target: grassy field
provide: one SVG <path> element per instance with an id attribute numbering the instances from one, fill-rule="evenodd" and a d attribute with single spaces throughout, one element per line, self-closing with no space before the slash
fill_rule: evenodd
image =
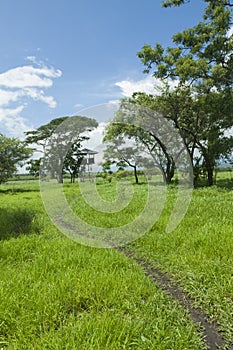
<path id="1" fill-rule="evenodd" d="M 206 349 L 201 336 L 185 311 L 154 284 L 137 264 L 114 249 L 100 249 L 83 246 L 61 234 L 50 221 L 45 212 L 40 195 L 38 181 L 28 181 L 9 182 L 0 186 L 0 262 L 1 266 L 0 289 L 0 349 L 53 349 L 61 350 L 66 349 L 111 350 L 124 349 L 184 350 Z M 220 187 L 196 189 L 189 209 L 184 220 L 174 232 L 168 234 L 164 231 L 176 192 L 173 188 L 169 189 L 168 199 L 159 220 L 147 234 L 126 247 L 138 256 L 144 257 L 149 263 L 170 274 L 192 297 L 197 305 L 202 307 L 211 319 L 216 319 L 227 340 L 233 337 L 232 321 L 233 307 L 233 263 L 232 222 L 232 190 L 224 187 L 224 177 L 219 181 Z M 133 203 L 121 214 L 101 214 L 85 206 L 77 185 L 65 183 L 64 190 L 75 211 L 85 219 L 96 225 L 109 226 L 115 222 L 119 225 L 131 220 L 138 213 L 146 192 L 146 185 L 136 186 Z M 100 183 L 99 190 L 104 198 L 111 201 L 116 198 L 115 183 Z"/>

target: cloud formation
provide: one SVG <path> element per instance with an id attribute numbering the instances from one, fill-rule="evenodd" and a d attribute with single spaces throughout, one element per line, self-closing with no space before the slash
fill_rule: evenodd
<path id="1" fill-rule="evenodd" d="M 158 95 L 160 94 L 161 89 L 164 85 L 164 83 L 159 79 L 154 78 L 156 77 L 151 76 L 147 76 L 146 78 L 139 80 L 135 81 L 131 80 L 125 80 L 118 82 L 114 84 L 119 87 L 121 90 L 122 95 L 125 97 L 131 97 L 134 92 L 143 92 L 147 94 Z M 173 87 L 177 86 L 178 82 L 179 81 L 169 81 L 169 86 Z"/>
<path id="2" fill-rule="evenodd" d="M 25 118 L 21 117 L 20 114 L 23 110 L 25 106 L 19 106 L 16 108 L 0 108 L 0 124 L 3 124 L 8 133 L 12 136 L 17 137 L 23 137 L 23 133 L 24 131 L 32 128 L 32 126 L 28 125 L 28 124 Z"/>
<path id="3" fill-rule="evenodd" d="M 52 86 L 53 84 L 52 78 L 56 78 L 61 76 L 61 70 L 56 70 L 52 67 L 53 68 L 46 67 L 36 68 L 32 66 L 23 66 L 21 67 L 17 67 L 9 70 L 1 74 L 0 75 L 0 86 L 11 88 L 24 88 L 28 87 L 47 88 Z"/>
<path id="4" fill-rule="evenodd" d="M 121 90 L 122 95 L 125 97 L 130 97 L 135 92 L 144 92 L 148 94 L 155 94 L 155 87 L 158 82 L 156 79 L 151 76 L 147 76 L 146 78 L 141 80 L 135 81 L 129 80 L 125 80 L 118 82 L 114 84 L 119 87 Z"/>
<path id="5" fill-rule="evenodd" d="M 27 60 L 31 61 L 33 64 L 16 67 L 2 73 L 0 73 L 0 120 L 9 134 L 13 136 L 22 136 L 24 131 L 32 127 L 28 125 L 27 120 L 20 115 L 25 108 L 24 100 L 39 101 L 46 104 L 50 108 L 55 108 L 57 104 L 54 98 L 45 94 L 45 90 L 49 88 L 53 85 L 53 79 L 61 77 L 62 73 L 61 70 L 57 70 L 52 67 L 48 67 L 42 62 L 37 62 L 36 57 L 28 55 Z"/>

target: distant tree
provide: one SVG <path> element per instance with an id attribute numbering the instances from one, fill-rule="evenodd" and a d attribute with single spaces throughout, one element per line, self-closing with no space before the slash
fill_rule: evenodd
<path id="1" fill-rule="evenodd" d="M 51 137 L 51 135 L 54 133 L 58 126 L 68 118 L 67 116 L 63 117 L 55 118 L 48 123 L 44 125 L 41 126 L 35 130 L 25 132 L 26 137 L 25 142 L 28 144 L 36 144 L 42 147 L 42 148 L 36 150 L 40 152 L 45 152 L 46 141 Z"/>
<path id="2" fill-rule="evenodd" d="M 35 176 L 35 177 L 39 176 L 40 170 L 40 166 L 41 158 L 37 159 L 32 159 L 27 162 L 28 166 L 27 165 L 26 170 L 28 170 L 30 175 Z"/>
<path id="3" fill-rule="evenodd" d="M 81 142 L 88 139 L 88 137 L 82 137 L 79 142 L 73 144 L 70 148 L 66 155 L 63 165 L 63 170 L 64 172 L 68 172 L 70 175 L 70 179 L 71 183 L 74 183 L 75 182 L 75 178 L 78 177 L 80 169 L 84 156 L 80 155 L 79 152 L 81 149 Z"/>
<path id="4" fill-rule="evenodd" d="M 0 133 L 0 183 L 6 182 L 13 174 L 17 172 L 17 166 L 22 166 L 25 162 L 31 155 L 32 151 L 25 143 L 16 138 L 11 138 L 7 137 Z"/>
<path id="5" fill-rule="evenodd" d="M 108 173 L 112 171 L 111 170 L 112 161 L 107 157 L 104 159 L 106 159 L 105 161 L 100 163 L 99 165 L 101 165 L 102 169 L 102 170 L 104 173 Z"/>
<path id="6" fill-rule="evenodd" d="M 27 132 L 26 142 L 30 144 L 36 144 L 42 147 L 42 151 L 44 155 L 42 161 L 43 169 L 48 171 L 52 177 L 56 177 L 59 183 L 63 182 L 64 165 L 66 170 L 72 173 L 73 179 L 77 174 L 77 170 L 74 157 L 72 155 L 72 146 L 74 150 L 84 139 L 84 134 L 98 126 L 97 120 L 81 116 L 74 116 L 72 117 L 68 117 L 56 118 L 47 124 L 40 127 L 36 130 Z M 70 160 L 70 167 L 68 164 L 68 159 Z"/>
<path id="7" fill-rule="evenodd" d="M 120 144 L 117 142 L 113 142 L 107 146 L 104 153 L 104 157 L 106 161 L 105 164 L 108 164 L 115 165 L 120 169 L 128 167 L 134 168 L 133 169 L 135 179 L 135 183 L 138 184 L 139 180 L 137 171 L 139 167 L 143 165 L 144 159 L 141 154 L 139 149 L 134 147 L 124 146 L 125 142 L 125 141 Z M 116 144 L 116 143 L 118 143 L 119 149 Z"/>

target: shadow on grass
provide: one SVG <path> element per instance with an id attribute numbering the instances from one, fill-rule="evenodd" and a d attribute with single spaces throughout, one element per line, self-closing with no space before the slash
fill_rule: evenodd
<path id="1" fill-rule="evenodd" d="M 216 185 L 219 188 L 227 189 L 229 190 L 233 190 L 233 179 L 218 179 Z"/>
<path id="2" fill-rule="evenodd" d="M 9 239 L 13 237 L 17 237 L 21 235 L 29 234 L 33 233 L 40 234 L 43 226 L 36 215 L 35 211 L 25 208 L 11 209 L 13 208 L 0 208 L 0 241 Z"/>
<path id="3" fill-rule="evenodd" d="M 25 193 L 34 192 L 38 192 L 40 191 L 39 187 L 38 189 L 31 189 L 15 188 L 11 188 L 13 189 L 8 188 L 6 189 L 0 189 L 0 195 L 1 193 L 4 194 L 10 194 Z"/>
<path id="4" fill-rule="evenodd" d="M 213 185 L 215 188 L 221 190 L 219 189 L 229 190 L 229 191 L 233 190 L 233 179 L 218 179 Z M 205 180 L 201 180 L 203 181 L 198 181 L 198 182 L 194 187 L 198 189 L 199 188 L 212 188 L 210 187 L 209 187 L 207 181 Z"/>

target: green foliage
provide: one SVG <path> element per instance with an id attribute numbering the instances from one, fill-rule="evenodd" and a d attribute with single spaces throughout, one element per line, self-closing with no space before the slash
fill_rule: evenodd
<path id="1" fill-rule="evenodd" d="M 203 20 L 195 26 L 173 35 L 174 46 L 164 49 L 159 43 L 153 48 L 149 45 L 145 45 L 138 55 L 142 62 L 146 66 L 145 73 L 152 71 L 154 76 L 163 79 L 167 78 L 179 80 L 179 86 L 171 93 L 166 88 L 161 97 L 157 99 L 155 104 L 158 109 L 165 113 L 165 116 L 172 120 L 184 139 L 194 165 L 200 165 L 205 168 L 208 174 L 208 184 L 213 185 L 213 171 L 217 160 L 222 157 L 229 158 L 232 153 L 232 137 L 226 137 L 225 132 L 233 126 L 233 96 L 232 92 L 233 80 L 233 36 L 228 32 L 232 24 L 232 2 L 223 0 L 213 1 L 204 0 L 207 4 L 203 14 Z M 180 6 L 188 1 L 182 0 L 168 0 L 163 2 L 163 7 Z M 201 158 L 194 161 L 194 152 L 196 148 Z"/>
<path id="2" fill-rule="evenodd" d="M 105 155 L 106 158 L 118 159 L 121 163 L 122 161 L 129 166 L 134 168 L 138 166 L 147 168 L 153 166 L 161 169 L 163 173 L 164 179 L 169 184 L 174 176 L 175 166 L 174 158 L 167 148 L 173 149 L 170 139 L 172 139 L 171 134 L 171 129 L 154 107 L 154 100 L 153 96 L 142 93 L 136 93 L 132 98 L 126 99 L 122 99 L 120 108 L 110 123 L 106 126 L 104 142 L 110 142 L 106 150 Z M 133 148 L 131 145 L 133 142 Z M 135 175 L 136 183 L 137 179 Z"/>
<path id="3" fill-rule="evenodd" d="M 78 153 L 81 149 L 81 142 L 88 139 L 88 137 L 80 137 L 78 142 L 74 143 L 69 149 L 65 157 L 63 165 L 63 170 L 64 172 L 68 172 L 70 175 L 71 182 L 75 182 L 75 178 L 78 176 L 83 159 L 83 156 L 79 155 L 78 155 L 77 151 Z"/>
<path id="4" fill-rule="evenodd" d="M 27 165 L 26 170 L 28 170 L 30 175 L 35 176 L 35 177 L 39 176 L 40 168 L 41 158 L 37 159 L 32 159 L 27 162 L 28 166 Z"/>
<path id="5" fill-rule="evenodd" d="M 116 164 L 117 168 L 122 170 L 127 167 L 130 167 L 134 169 L 135 182 L 138 184 L 139 183 L 137 172 L 138 172 L 137 168 L 143 165 L 145 161 L 145 157 L 142 156 L 142 147 L 138 141 L 139 140 L 138 135 L 143 134 L 143 130 L 133 125 L 130 125 L 119 122 L 119 115 L 122 113 L 119 110 L 118 113 L 112 121 L 106 126 L 105 133 L 104 142 L 108 144 L 104 152 L 105 164 Z M 133 138 L 135 142 L 130 142 Z"/>
<path id="6" fill-rule="evenodd" d="M 130 101 L 147 107 L 161 114 L 165 118 L 173 123 L 174 128 L 178 129 L 180 134 L 187 149 L 196 175 L 196 182 L 199 174 L 198 169 L 200 166 L 207 171 L 209 180 L 209 185 L 213 185 L 213 172 L 218 160 L 224 158 L 228 160 L 232 154 L 233 144 L 233 138 L 224 136 L 224 131 L 231 126 L 232 122 L 229 117 L 233 109 L 233 98 L 232 94 L 226 94 L 214 92 L 204 93 L 194 93 L 193 89 L 189 86 L 184 87 L 180 86 L 172 90 L 167 84 L 161 92 L 161 95 L 155 96 L 147 95 L 143 93 L 135 93 Z M 198 157 L 195 156 L 198 150 Z"/>
<path id="7" fill-rule="evenodd" d="M 188 3 L 191 1 L 189 0 L 167 0 L 162 2 L 163 7 L 179 6 L 182 4 Z"/>
<path id="8" fill-rule="evenodd" d="M 52 120 L 48 123 L 39 127 L 38 129 L 26 132 L 25 131 L 26 138 L 26 142 L 29 144 L 36 144 L 44 146 L 45 145 L 45 141 L 52 135 L 59 125 L 60 125 L 69 117 L 59 117 L 61 118 L 56 118 Z"/>
<path id="9" fill-rule="evenodd" d="M 35 143 L 43 148 L 41 151 L 44 155 L 42 165 L 43 169 L 50 173 L 52 177 L 56 177 L 59 183 L 63 182 L 63 172 L 68 171 L 71 176 L 71 180 L 73 182 L 78 173 L 81 162 L 81 158 L 74 155 L 80 147 L 82 142 L 88 138 L 83 134 L 98 126 L 97 122 L 95 119 L 82 116 L 74 116 L 72 117 L 63 117 L 54 119 L 47 124 L 40 127 L 36 130 L 27 132 L 26 142 L 30 144 Z"/>
<path id="10" fill-rule="evenodd" d="M 208 83 L 208 87 L 214 87 L 221 91 L 232 86 L 233 82 L 233 59 L 232 55 L 233 45 L 232 35 L 228 37 L 228 32 L 232 23 L 232 15 L 231 8 L 233 4 L 224 0 L 212 1 L 204 1 L 208 4 L 205 9 L 203 16 L 203 21 L 194 26 L 174 35 L 172 40 L 176 47 L 168 47 L 165 51 L 160 44 L 156 44 L 153 49 L 150 45 L 145 45 L 138 55 L 144 65 L 147 67 L 145 72 L 153 71 L 154 76 L 161 78 L 177 78 L 183 83 L 188 81 L 197 86 Z M 169 0 L 163 2 L 163 7 L 178 6 L 186 2 L 185 0 Z"/>
<path id="11" fill-rule="evenodd" d="M 0 183 L 7 181 L 16 171 L 17 173 L 17 166 L 23 165 L 25 160 L 28 159 L 31 154 L 32 150 L 27 147 L 25 143 L 15 138 L 11 138 L 7 137 L 0 133 Z"/>

